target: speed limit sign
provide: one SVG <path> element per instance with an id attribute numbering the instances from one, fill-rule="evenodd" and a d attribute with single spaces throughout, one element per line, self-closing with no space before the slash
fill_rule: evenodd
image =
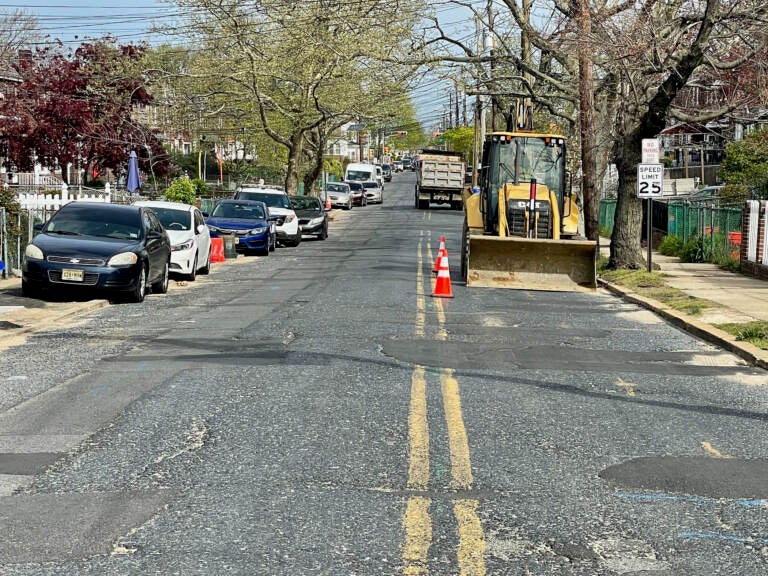
<path id="1" fill-rule="evenodd" d="M 637 194 L 638 198 L 654 198 L 661 197 L 663 193 L 663 164 L 639 164 L 637 172 Z"/>

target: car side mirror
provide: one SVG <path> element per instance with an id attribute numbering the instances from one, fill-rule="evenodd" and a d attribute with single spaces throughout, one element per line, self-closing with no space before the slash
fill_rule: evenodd
<path id="1" fill-rule="evenodd" d="M 197 226 L 197 232 L 198 234 L 202 234 L 204 232 L 207 227 L 205 224 L 201 224 Z"/>
<path id="2" fill-rule="evenodd" d="M 269 215 L 268 217 L 268 221 L 273 222 L 278 221 L 279 217 L 280 216 L 274 215 Z"/>
<path id="3" fill-rule="evenodd" d="M 149 230 L 147 234 L 147 239 L 152 240 L 160 239 L 164 236 L 161 232 L 154 230 Z"/>
<path id="4" fill-rule="evenodd" d="M 45 223 L 39 222 L 37 223 L 35 223 L 33 227 L 34 232 L 38 233 L 42 232 L 42 231 L 44 224 Z"/>

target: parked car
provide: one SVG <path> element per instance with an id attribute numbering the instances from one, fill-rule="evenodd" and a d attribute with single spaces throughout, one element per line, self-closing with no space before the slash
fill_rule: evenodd
<path id="1" fill-rule="evenodd" d="M 296 214 L 290 206 L 290 200 L 284 190 L 276 187 L 256 186 L 243 186 L 235 193 L 235 199 L 263 201 L 267 206 L 271 215 L 277 216 L 276 224 L 277 242 L 286 246 L 298 246 L 301 241 L 301 231 Z"/>
<path id="2" fill-rule="evenodd" d="M 395 161 L 393 164 L 395 173 L 396 172 L 402 172 L 403 170 L 403 162 L 401 161 Z"/>
<path id="3" fill-rule="evenodd" d="M 46 290 L 73 289 L 81 291 L 92 290 L 112 294 L 115 300 L 143 302 L 149 285 L 155 293 L 164 293 L 168 290 L 171 255 L 171 241 L 160 221 L 151 209 L 142 206 L 76 201 L 64 205 L 41 227 L 40 231 L 26 247 L 22 267 L 22 291 L 25 296 L 38 297 Z"/>
<path id="4" fill-rule="evenodd" d="M 350 187 L 353 205 L 358 206 L 367 206 L 367 199 L 365 193 L 365 189 L 362 183 L 358 181 L 348 181 L 344 182 Z"/>
<path id="5" fill-rule="evenodd" d="M 688 199 L 692 201 L 698 201 L 711 200 L 719 197 L 720 191 L 725 187 L 721 185 L 715 186 L 709 186 L 698 190 L 689 195 Z"/>
<path id="6" fill-rule="evenodd" d="M 302 231 L 302 235 L 314 235 L 320 240 L 325 240 L 328 236 L 328 216 L 324 204 L 320 198 L 311 196 L 289 196 L 292 206 L 298 217 L 300 226 Z"/>
<path id="7" fill-rule="evenodd" d="M 392 179 L 392 173 L 391 168 L 389 164 L 383 164 L 382 167 L 383 180 L 386 182 L 390 182 Z"/>
<path id="8" fill-rule="evenodd" d="M 207 220 L 207 224 L 213 237 L 218 237 L 230 235 L 234 237 L 236 251 L 246 253 L 254 253 L 264 256 L 268 256 L 270 251 L 274 250 L 277 242 L 277 235 L 275 223 L 279 217 L 271 214 L 265 202 L 252 200 L 241 200 L 227 199 L 219 202 Z"/>
<path id="9" fill-rule="evenodd" d="M 376 181 L 366 181 L 361 183 L 365 189 L 366 199 L 368 203 L 383 203 L 383 191 Z"/>
<path id="10" fill-rule="evenodd" d="M 194 281 L 198 273 L 205 275 L 210 271 L 211 246 L 210 233 L 202 213 L 197 207 L 188 204 L 159 201 L 137 201 L 134 205 L 149 207 L 156 215 L 165 229 L 171 242 L 171 257 L 170 272 L 182 274 L 190 281 Z"/>
<path id="11" fill-rule="evenodd" d="M 330 182 L 326 184 L 325 194 L 332 207 L 340 207 L 346 210 L 351 209 L 353 204 L 351 191 L 348 184 L 341 182 Z"/>

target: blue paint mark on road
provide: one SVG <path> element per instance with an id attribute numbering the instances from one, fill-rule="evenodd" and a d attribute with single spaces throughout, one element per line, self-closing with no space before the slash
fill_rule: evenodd
<path id="1" fill-rule="evenodd" d="M 768 538 L 747 538 L 736 536 L 707 532 L 701 532 L 690 531 L 686 532 L 681 532 L 676 535 L 680 538 L 711 539 L 740 543 L 751 543 L 768 544 Z"/>
<path id="2" fill-rule="evenodd" d="M 666 494 L 651 494 L 620 492 L 615 492 L 614 496 L 618 498 L 639 501 L 665 501 L 689 503 L 700 504 L 711 504 L 720 503 L 727 500 L 720 500 L 712 498 Z M 768 507 L 768 500 L 762 499 L 741 499 L 733 501 L 737 506 L 749 508 Z"/>

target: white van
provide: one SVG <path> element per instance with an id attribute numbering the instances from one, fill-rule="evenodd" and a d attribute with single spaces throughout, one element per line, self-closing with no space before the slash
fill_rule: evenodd
<path id="1" fill-rule="evenodd" d="M 376 166 L 372 164 L 362 163 L 351 163 L 346 167 L 344 181 L 355 181 L 364 182 L 369 181 L 378 182 L 376 170 Z"/>

